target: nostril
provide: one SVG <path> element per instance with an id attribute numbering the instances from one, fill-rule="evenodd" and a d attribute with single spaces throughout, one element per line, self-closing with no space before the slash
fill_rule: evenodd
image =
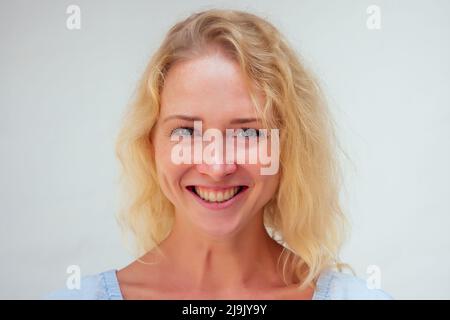
<path id="1" fill-rule="evenodd" d="M 208 175 L 212 177 L 216 180 L 222 179 L 225 175 L 226 176 L 233 174 L 237 169 L 237 165 L 235 164 L 216 163 L 214 164 L 201 163 L 196 166 L 197 170 L 198 171 L 203 174 Z"/>

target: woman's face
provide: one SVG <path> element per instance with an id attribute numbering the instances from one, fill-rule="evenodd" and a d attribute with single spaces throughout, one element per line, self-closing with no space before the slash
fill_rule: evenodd
<path id="1" fill-rule="evenodd" d="M 260 169 L 262 165 L 258 160 L 256 164 L 240 163 L 225 163 L 226 129 L 258 129 L 262 128 L 261 121 L 250 121 L 257 117 L 238 64 L 228 59 L 219 52 L 215 52 L 187 61 L 176 63 L 168 72 L 161 96 L 161 105 L 160 116 L 152 133 L 152 139 L 160 187 L 166 196 L 175 206 L 177 223 L 187 224 L 215 237 L 229 236 L 237 232 L 262 213 L 263 206 L 273 197 L 279 182 L 279 174 L 262 175 Z M 191 142 L 178 142 L 177 138 L 182 139 L 188 137 L 194 138 L 194 123 L 194 119 L 201 120 L 203 135 L 207 129 L 214 128 L 223 132 L 223 155 L 214 156 L 212 162 L 206 162 L 203 158 L 200 163 L 176 164 L 173 158 L 173 149 L 175 145 L 193 145 Z M 255 132 L 247 130 L 241 137 L 254 136 Z M 213 141 L 200 143 L 204 150 Z M 263 95 L 259 94 L 256 99 L 263 105 Z M 246 144 L 247 151 L 252 148 Z"/>

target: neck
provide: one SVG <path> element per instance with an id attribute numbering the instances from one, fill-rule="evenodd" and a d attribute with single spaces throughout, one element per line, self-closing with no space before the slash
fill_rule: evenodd
<path id="1" fill-rule="evenodd" d="M 194 227 L 186 227 L 185 222 L 175 221 L 170 235 L 159 245 L 164 254 L 167 265 L 174 273 L 183 275 L 183 283 L 182 287 L 187 288 L 191 291 L 204 292 L 230 292 L 257 289 L 262 289 L 282 285 L 282 281 L 277 270 L 277 260 L 283 248 L 268 235 L 263 224 L 263 217 L 262 212 L 254 216 L 253 220 L 248 223 L 246 227 L 232 235 L 221 238 L 214 238 L 203 233 Z"/>

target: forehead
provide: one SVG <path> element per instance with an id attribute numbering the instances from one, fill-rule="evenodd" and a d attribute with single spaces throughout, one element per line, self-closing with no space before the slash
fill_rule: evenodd
<path id="1" fill-rule="evenodd" d="M 177 113 L 209 117 L 218 117 L 224 119 L 238 115 L 243 116 L 256 116 L 255 110 L 247 86 L 246 88 L 245 79 L 239 65 L 235 62 L 217 52 L 215 53 L 209 53 L 203 56 L 190 60 L 177 63 L 170 69 L 166 77 L 164 86 L 161 97 L 161 115 L 168 115 Z M 263 104 L 263 97 L 261 93 L 257 91 L 256 95 L 258 103 Z"/>

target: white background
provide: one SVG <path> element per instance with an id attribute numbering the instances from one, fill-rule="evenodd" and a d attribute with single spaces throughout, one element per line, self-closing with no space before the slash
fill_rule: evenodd
<path id="1" fill-rule="evenodd" d="M 380 266 L 382 288 L 398 299 L 435 298 L 450 298 L 450 202 L 450 156 L 449 147 L 450 127 L 450 1 L 368 1 L 364 0 L 316 1 L 60 1 L 1 1 L 0 6 L 0 256 L 0 298 L 39 298 L 51 291 L 65 287 L 67 265 L 78 264 L 85 275 L 126 266 L 133 258 L 123 243 L 116 223 L 118 166 L 114 154 L 114 143 L 123 110 L 149 57 L 171 25 L 194 11 L 216 7 L 248 10 L 267 18 L 283 32 L 320 78 L 339 126 L 339 136 L 352 161 L 346 163 L 346 189 L 343 193 L 344 208 L 352 221 L 352 234 L 343 251 L 342 258 L 353 266 L 360 278 L 367 278 L 366 268 L 370 265 Z M 66 29 L 66 9 L 71 3 L 81 7 L 81 30 Z M 381 30 L 368 30 L 366 8 L 373 3 L 381 8 Z"/>

